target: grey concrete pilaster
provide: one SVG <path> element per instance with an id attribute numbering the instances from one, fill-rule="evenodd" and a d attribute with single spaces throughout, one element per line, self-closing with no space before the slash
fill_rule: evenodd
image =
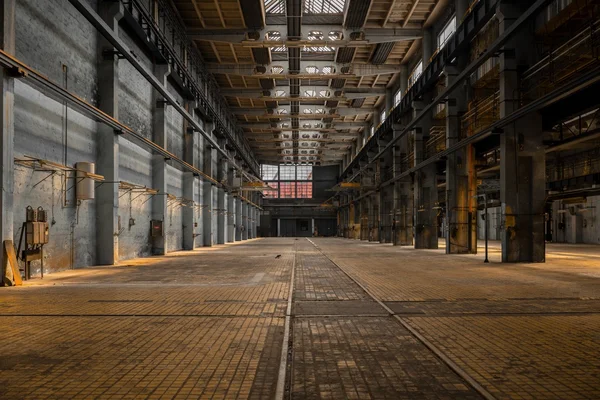
<path id="1" fill-rule="evenodd" d="M 437 183 L 436 168 L 435 164 L 432 164 L 415 172 L 414 191 L 415 223 L 415 248 L 432 249 L 438 249 L 437 220 L 437 215 L 438 211 L 433 208 L 437 206 Z M 425 157 L 425 141 L 429 134 L 431 123 L 430 117 L 426 116 L 420 121 L 418 128 L 414 132 L 414 152 L 415 166 L 423 161 Z M 420 102 L 413 102 L 414 115 L 418 114 L 422 111 L 424 104 Z"/>
<path id="2" fill-rule="evenodd" d="M 406 91 L 408 87 L 409 70 L 407 65 L 402 65 L 400 68 L 400 80 L 399 87 L 403 95 Z"/>
<path id="3" fill-rule="evenodd" d="M 379 202 L 379 193 L 374 193 L 369 196 L 369 227 L 370 225 L 369 234 L 369 241 L 379 241 L 379 211 L 380 207 Z"/>
<path id="4" fill-rule="evenodd" d="M 467 146 L 448 155 L 446 163 L 446 212 L 447 230 L 445 234 L 447 254 L 477 253 L 477 192 L 476 177 L 471 174 L 475 172 L 474 146 Z M 459 114 L 466 110 L 466 101 L 464 89 L 460 88 L 453 93 L 446 103 L 446 148 L 450 147 L 461 141 L 461 123 Z M 456 67 L 446 67 L 445 72 L 447 85 L 451 84 L 456 78 L 460 71 L 460 66 Z"/>
<path id="5" fill-rule="evenodd" d="M 103 265 L 114 265 L 118 260 L 119 244 L 118 240 L 119 198 L 119 168 L 119 135 L 115 133 L 113 129 L 104 124 L 98 124 L 96 172 L 104 177 L 108 183 L 96 187 L 96 231 L 97 263 Z M 119 60 L 117 56 L 112 54 L 114 48 L 102 35 L 98 34 L 98 80 L 103 83 L 98 86 L 99 108 L 104 112 L 118 120 L 119 116 L 118 94 L 120 89 L 119 76 Z M 98 5 L 100 15 L 110 28 L 117 34 L 119 29 L 119 21 L 123 16 L 123 6 L 119 3 L 109 3 L 103 2 Z"/>
<path id="6" fill-rule="evenodd" d="M 467 0 L 455 0 L 455 10 L 457 21 L 457 26 L 460 25 L 460 24 L 464 17 L 466 13 L 469 6 L 469 1 Z"/>
<path id="7" fill-rule="evenodd" d="M 248 215 L 249 207 L 248 203 L 246 201 L 242 201 L 242 240 L 248 240 L 249 236 L 248 233 L 249 219 Z"/>
<path id="8" fill-rule="evenodd" d="M 368 240 L 368 210 L 367 199 L 364 198 L 360 200 L 358 205 L 359 209 L 360 230 L 359 237 L 360 240 Z"/>
<path id="9" fill-rule="evenodd" d="M 235 242 L 235 218 L 236 214 L 235 205 L 236 205 L 235 198 L 232 193 L 228 193 L 227 200 L 227 242 L 230 243 Z"/>
<path id="10" fill-rule="evenodd" d="M 0 98 L 2 113 L 0 117 L 2 121 L 1 131 L 0 154 L 0 228 L 1 236 L 0 245 L 6 240 L 13 240 L 13 230 L 14 212 L 13 207 L 14 185 L 14 80 L 5 68 L 0 73 L 0 89 L 1 93 Z M 15 0 L 4 0 L 0 5 L 0 22 L 2 26 L 0 33 L 0 44 L 5 52 L 15 55 Z M 2 261 L 3 251 L 0 251 L 0 261 Z"/>
<path id="11" fill-rule="evenodd" d="M 392 242 L 394 246 L 408 245 L 412 245 L 412 203 L 413 197 L 411 188 L 413 180 L 409 177 L 395 182 L 393 186 L 393 215 Z M 411 166 L 404 166 L 403 163 L 407 157 L 408 145 L 408 141 L 407 136 L 403 136 L 393 148 L 393 174 L 395 178 Z M 394 126 L 393 134 L 395 138 L 399 136 L 402 130 L 402 126 Z"/>
<path id="12" fill-rule="evenodd" d="M 217 189 L 217 208 L 218 206 L 217 215 L 217 235 L 216 244 L 222 244 L 226 243 L 227 226 L 226 215 L 226 193 L 223 187 Z"/>
<path id="13" fill-rule="evenodd" d="M 242 213 L 243 205 L 242 201 L 240 197 L 235 197 L 235 241 L 241 241 L 243 237 L 242 232 L 243 218 Z"/>
<path id="14" fill-rule="evenodd" d="M 207 247 L 211 247 L 214 243 L 213 221 L 216 217 L 216 211 L 214 205 L 214 201 L 216 194 L 216 188 L 212 182 L 208 181 L 202 182 L 203 188 L 203 213 L 202 224 L 203 246 Z"/>
<path id="15" fill-rule="evenodd" d="M 156 154 L 152 159 L 152 170 L 153 188 L 158 190 L 158 194 L 153 197 L 152 202 L 152 219 L 163 221 L 163 235 L 152 237 L 152 253 L 156 255 L 163 255 L 167 253 L 166 218 L 168 211 L 167 183 L 168 179 L 167 165 L 164 156 Z M 168 128 L 167 123 L 167 105 L 160 93 L 154 90 L 153 98 L 155 103 L 153 117 L 153 141 L 162 147 L 166 149 Z M 154 65 L 154 73 L 162 85 L 167 86 L 167 78 L 170 73 L 170 66 L 167 64 Z"/>
<path id="16" fill-rule="evenodd" d="M 1 69 L 0 84 L 1 129 L 0 152 L 0 242 L 2 249 L 4 240 L 10 240 L 15 241 L 13 224 L 14 224 L 14 151 L 14 78 L 11 77 L 6 69 Z M 0 44 L 3 50 L 10 54 L 15 55 L 15 0 L 4 0 L 0 5 L 0 22 L 2 26 L 0 33 Z M 4 265 L 3 255 L 4 251 L 0 249 L 0 265 Z M 4 272 L 0 266 L 0 275 Z M 0 276 L 1 281 L 4 276 Z"/>
<path id="17" fill-rule="evenodd" d="M 203 183 L 203 202 L 202 225 L 203 245 L 206 247 L 211 247 L 215 242 L 216 233 L 213 229 L 213 224 L 217 217 L 217 211 L 215 205 L 216 201 L 216 188 L 212 182 L 205 180 Z M 202 150 L 203 154 L 203 172 L 209 176 L 214 177 L 216 171 L 214 169 L 214 162 L 216 159 L 216 149 L 213 148 L 205 144 Z M 213 136 L 214 124 L 213 122 L 206 122 L 205 125 L 206 130 L 209 135 Z"/>
<path id="18" fill-rule="evenodd" d="M 389 116 L 391 112 L 394 107 L 394 93 L 392 89 L 390 88 L 391 89 L 386 89 L 386 95 L 385 100 L 386 108 L 388 116 Z"/>
<path id="19" fill-rule="evenodd" d="M 433 54 L 433 48 L 434 48 L 433 44 L 432 29 L 430 28 L 423 29 L 422 48 L 423 70 L 427 67 L 431 58 Z"/>
<path id="20" fill-rule="evenodd" d="M 183 197 L 189 202 L 182 209 L 183 241 L 183 250 L 193 250 L 196 246 L 196 239 L 199 235 L 198 228 L 199 221 L 197 209 L 195 205 L 197 201 L 196 197 L 196 186 L 199 182 L 192 172 L 184 172 L 183 181 Z M 195 150 L 197 137 L 198 133 L 189 128 L 188 120 L 184 120 L 184 160 L 194 167 L 198 167 L 198 158 Z M 186 109 L 191 112 L 196 108 L 194 103 L 186 102 Z"/>
<path id="21" fill-rule="evenodd" d="M 545 203 L 545 154 L 543 140 L 543 131 L 541 114 L 532 113 L 514 123 L 505 127 L 500 139 L 501 158 L 500 167 L 500 180 L 503 230 L 501 232 L 503 262 L 545 262 L 545 239 L 544 235 L 545 225 L 544 211 Z M 510 114 L 519 106 L 516 97 L 519 87 L 517 68 L 518 64 L 525 64 L 529 57 L 526 49 L 533 45 L 534 39 L 528 32 L 524 32 L 507 42 L 500 56 L 500 119 Z M 519 3 L 501 4 L 497 12 L 501 34 L 516 20 L 521 12 Z"/>
<path id="22" fill-rule="evenodd" d="M 227 240 L 227 194 L 224 187 L 217 188 L 217 204 L 218 209 L 217 216 L 217 244 L 225 244 Z M 217 167 L 217 180 L 220 182 L 227 181 L 228 177 L 228 164 L 227 159 L 219 155 Z M 220 144 L 224 147 L 224 143 Z"/>

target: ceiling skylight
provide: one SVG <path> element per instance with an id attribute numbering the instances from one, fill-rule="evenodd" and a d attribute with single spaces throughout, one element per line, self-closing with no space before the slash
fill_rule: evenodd
<path id="1" fill-rule="evenodd" d="M 264 0 L 265 12 L 268 14 L 284 14 L 285 12 L 285 0 Z"/>
<path id="2" fill-rule="evenodd" d="M 304 0 L 304 13 L 309 14 L 338 14 L 343 13 L 345 5 L 345 0 Z M 265 1 L 268 2 L 268 0 Z"/>

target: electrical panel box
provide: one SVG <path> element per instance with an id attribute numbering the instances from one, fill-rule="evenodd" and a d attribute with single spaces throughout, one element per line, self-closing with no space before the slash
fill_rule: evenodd
<path id="1" fill-rule="evenodd" d="M 26 222 L 26 240 L 28 245 L 34 245 L 47 244 L 49 240 L 49 228 L 47 222 Z"/>
<path id="2" fill-rule="evenodd" d="M 163 221 L 159 220 L 152 220 L 151 223 L 151 237 L 159 237 L 163 236 Z"/>

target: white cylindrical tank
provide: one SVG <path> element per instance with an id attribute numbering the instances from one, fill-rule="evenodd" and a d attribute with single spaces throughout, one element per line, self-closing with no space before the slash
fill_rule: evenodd
<path id="1" fill-rule="evenodd" d="M 77 181 L 76 186 L 76 200 L 91 200 L 95 198 L 95 181 L 90 178 L 86 177 L 86 173 L 95 174 L 95 164 L 88 162 L 79 162 L 74 165 L 77 171 L 76 176 Z"/>

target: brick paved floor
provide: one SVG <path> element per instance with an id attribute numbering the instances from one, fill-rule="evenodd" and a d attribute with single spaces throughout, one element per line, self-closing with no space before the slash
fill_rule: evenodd
<path id="1" fill-rule="evenodd" d="M 289 291 L 294 247 L 293 239 L 268 242 L 254 241 L 155 258 L 130 261 L 127 266 L 92 268 L 49 275 L 42 281 L 32 281 L 25 287 L 0 289 L 0 342 L 2 346 L 0 361 L 0 399 L 139 398 L 244 398 L 263 399 L 273 397 L 279 367 L 286 305 Z"/>
<path id="2" fill-rule="evenodd" d="M 445 255 L 443 250 L 419 250 L 341 239 L 314 239 L 315 243 L 346 272 L 382 300 L 406 323 L 414 329 L 497 399 L 600 399 L 600 246 L 548 245 L 547 263 L 510 265 L 499 263 L 499 243 L 491 243 L 491 264 L 484 264 L 482 255 Z M 351 244 L 357 245 L 351 254 L 348 249 Z"/>
<path id="3" fill-rule="evenodd" d="M 506 265 L 498 263 L 497 245 L 492 243 L 492 264 L 483 265 L 481 256 L 445 256 L 442 250 L 422 251 L 342 239 L 313 239 L 322 252 L 305 239 L 282 238 L 257 240 L 153 258 L 128 261 L 125 266 L 82 269 L 53 274 L 19 288 L 0 288 L 0 399 L 133 398 L 240 398 L 267 399 L 275 397 L 292 269 L 295 264 L 289 368 L 286 396 L 295 399 L 350 399 L 354 398 L 425 399 L 481 399 L 471 384 L 448 365 L 447 360 L 497 399 L 600 399 L 600 246 L 550 246 L 546 264 Z M 401 318 L 401 324 L 355 282 L 362 284 Z M 416 332 L 447 359 L 440 358 L 409 330 Z"/>

